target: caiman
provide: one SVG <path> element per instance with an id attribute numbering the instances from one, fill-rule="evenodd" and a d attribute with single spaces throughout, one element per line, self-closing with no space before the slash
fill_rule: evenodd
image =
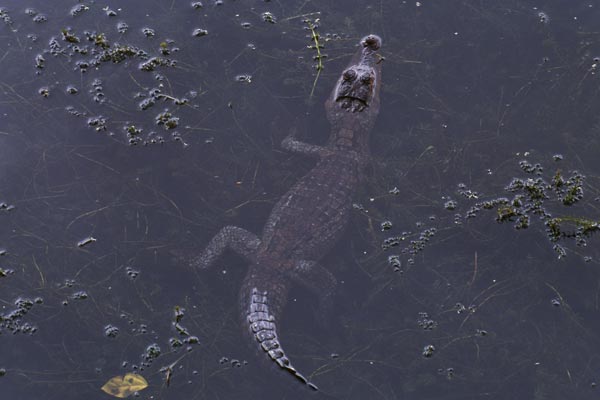
<path id="1" fill-rule="evenodd" d="M 353 198 L 361 182 L 365 168 L 370 160 L 369 135 L 380 109 L 381 59 L 377 52 L 381 46 L 381 39 L 375 35 L 368 35 L 361 40 L 359 49 L 340 77 L 325 105 L 327 117 L 332 127 L 328 143 L 323 146 L 308 144 L 297 140 L 292 133 L 281 142 L 284 149 L 318 158 L 318 163 L 288 191 L 275 205 L 263 229 L 262 237 L 236 226 L 226 226 L 215 235 L 202 253 L 191 260 L 190 264 L 201 269 L 209 268 L 227 247 L 245 257 L 250 264 L 239 294 L 242 321 L 247 337 L 277 365 L 313 389 L 318 389 L 293 366 L 282 347 L 277 328 L 291 285 L 297 283 L 308 287 L 318 295 L 320 308 L 325 313 L 331 306 L 336 280 L 319 262 L 341 237 L 349 219 Z"/>

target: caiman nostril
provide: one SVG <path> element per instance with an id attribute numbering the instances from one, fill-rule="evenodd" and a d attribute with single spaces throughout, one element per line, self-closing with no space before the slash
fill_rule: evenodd
<path id="1" fill-rule="evenodd" d="M 379 36 L 372 34 L 365 37 L 361 40 L 361 42 L 364 47 L 368 47 L 372 50 L 377 50 L 381 47 L 382 43 L 382 39 Z"/>

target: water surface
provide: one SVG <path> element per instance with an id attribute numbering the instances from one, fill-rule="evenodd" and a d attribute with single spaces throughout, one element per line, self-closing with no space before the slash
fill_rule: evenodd
<path id="1" fill-rule="evenodd" d="M 600 219 L 600 130 L 598 5 L 589 1 L 345 1 L 204 1 L 201 7 L 195 2 L 134 1 L 118 4 L 7 0 L 0 7 L 0 249 L 0 313 L 0 364 L 3 397 L 14 399 L 108 399 L 99 388 L 113 376 L 137 371 L 150 383 L 139 395 L 143 399 L 306 398 L 310 393 L 290 378 L 264 367 L 241 339 L 236 295 L 247 264 L 228 252 L 211 272 L 192 271 L 171 258 L 169 249 L 200 251 L 221 226 L 234 224 L 258 233 L 276 200 L 313 165 L 313 161 L 283 152 L 279 143 L 294 128 L 306 142 L 323 143 L 330 131 L 322 105 L 361 37 L 372 32 L 383 37 L 383 81 L 381 114 L 372 135 L 373 162 L 346 237 L 323 262 L 339 280 L 335 318 L 327 332 L 316 327 L 316 300 L 300 287 L 294 290 L 281 326 L 282 341 L 295 365 L 322 389 L 315 397 L 347 399 L 595 399 L 600 371 L 598 237 L 576 231 Z M 327 57 L 318 78 L 310 26 L 315 26 Z M 540 209 L 557 220 L 562 236 L 549 237 Z M 569 205 L 559 187 L 572 189 L 577 201 Z M 506 190 L 515 177 L 522 180 L 524 189 Z M 535 209 L 532 199 L 539 188 L 546 190 Z M 511 217 L 502 196 L 520 213 Z"/>

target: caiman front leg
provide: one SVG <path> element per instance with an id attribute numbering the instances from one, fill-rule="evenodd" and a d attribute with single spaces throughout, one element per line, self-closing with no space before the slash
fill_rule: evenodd
<path id="1" fill-rule="evenodd" d="M 255 253 L 261 242 L 259 238 L 253 233 L 241 228 L 234 226 L 226 226 L 219 231 L 211 240 L 203 252 L 198 256 L 187 260 L 188 264 L 194 268 L 205 269 L 211 266 L 220 255 L 228 248 L 243 256 L 249 260 L 253 260 Z"/>
<path id="2" fill-rule="evenodd" d="M 291 133 L 283 140 L 281 144 L 282 148 L 291 152 L 307 155 L 314 157 L 323 157 L 330 153 L 330 150 L 325 147 L 306 143 L 300 141 L 295 138 L 296 129 L 292 129 Z"/>
<path id="3" fill-rule="evenodd" d="M 300 260 L 295 262 L 295 265 L 291 273 L 291 278 L 297 283 L 307 288 L 317 296 L 319 303 L 317 313 L 317 320 L 322 327 L 326 327 L 333 312 L 333 301 L 335 290 L 337 286 L 337 279 L 326 269 L 315 261 Z"/>

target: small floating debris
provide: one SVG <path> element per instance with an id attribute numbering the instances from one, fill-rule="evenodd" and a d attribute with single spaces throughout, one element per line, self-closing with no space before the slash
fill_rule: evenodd
<path id="1" fill-rule="evenodd" d="M 80 39 L 73 33 L 68 29 L 63 29 L 61 30 L 63 41 L 70 43 L 80 43 Z"/>
<path id="2" fill-rule="evenodd" d="M 166 111 L 165 112 L 158 114 L 155 118 L 156 125 L 163 126 L 164 129 L 168 130 L 173 129 L 177 127 L 179 122 L 179 118 L 174 116 L 173 116 L 170 112 Z"/>
<path id="3" fill-rule="evenodd" d="M 183 340 L 188 344 L 199 344 L 200 342 L 199 338 L 196 336 L 190 336 Z"/>
<path id="4" fill-rule="evenodd" d="M 76 292 L 71 295 L 71 299 L 76 300 L 84 300 L 88 298 L 89 296 L 87 292 L 83 291 L 80 291 Z"/>
<path id="5" fill-rule="evenodd" d="M 93 101 L 100 104 L 104 103 L 105 99 L 105 95 L 103 91 L 103 87 L 102 85 L 103 83 L 101 79 L 95 78 L 97 79 L 94 79 L 91 85 L 89 92 L 92 97 Z"/>
<path id="6" fill-rule="evenodd" d="M 252 76 L 248 74 L 240 74 L 235 77 L 235 80 L 242 83 L 250 84 L 252 81 Z"/>
<path id="7" fill-rule="evenodd" d="M 47 87 L 43 87 L 39 89 L 38 92 L 42 97 L 47 98 L 49 97 L 50 93 L 50 89 Z"/>
<path id="8" fill-rule="evenodd" d="M 424 330 L 432 330 L 436 328 L 437 326 L 437 322 L 430 318 L 427 312 L 419 312 L 419 316 L 417 320 L 418 325 Z"/>
<path id="9" fill-rule="evenodd" d="M 115 11 L 111 9 L 107 6 L 103 8 L 103 11 L 105 11 L 106 15 L 110 17 L 113 17 L 118 15 L 119 14 Z"/>
<path id="10" fill-rule="evenodd" d="M 185 314 L 185 308 L 179 307 L 181 306 L 175 306 L 174 308 L 174 312 L 175 322 L 180 322 L 183 318 Z"/>
<path id="11" fill-rule="evenodd" d="M 78 247 L 83 247 L 97 241 L 97 239 L 93 237 L 90 236 L 79 241 L 77 244 Z"/>
<path id="12" fill-rule="evenodd" d="M 0 335 L 6 331 L 15 334 L 21 333 L 24 334 L 32 335 L 36 333 L 38 329 L 37 327 L 27 322 L 22 321 L 27 314 L 34 306 L 34 304 L 41 304 L 41 301 L 37 298 L 34 300 L 22 297 L 18 297 L 14 302 L 16 308 L 1 315 L 0 318 Z"/>
<path id="13" fill-rule="evenodd" d="M 204 29 L 199 28 L 195 28 L 192 34 L 195 37 L 200 37 L 208 35 L 208 31 Z"/>
<path id="14" fill-rule="evenodd" d="M 456 209 L 458 205 L 456 201 L 451 199 L 448 199 L 444 204 L 444 208 L 447 210 L 451 211 Z"/>
<path id="15" fill-rule="evenodd" d="M 43 14 L 39 14 L 35 16 L 34 16 L 32 20 L 36 23 L 42 23 L 47 21 L 47 16 Z"/>
<path id="16" fill-rule="evenodd" d="M 402 269 L 402 264 L 399 255 L 391 255 L 389 256 L 388 257 L 388 262 L 393 268 L 394 272 L 403 272 Z"/>
<path id="17" fill-rule="evenodd" d="M 188 336 L 190 335 L 188 330 L 184 326 L 179 323 L 173 323 L 173 325 L 178 334 L 182 336 Z"/>
<path id="18" fill-rule="evenodd" d="M 446 376 L 447 379 L 450 380 L 454 377 L 454 369 L 451 367 L 444 369 L 442 368 L 438 369 L 438 374 L 441 375 Z"/>
<path id="19" fill-rule="evenodd" d="M 147 37 L 151 37 L 155 36 L 155 30 L 151 28 L 146 27 L 142 29 L 142 33 Z"/>
<path id="20" fill-rule="evenodd" d="M 183 342 L 181 340 L 172 337 L 168 340 L 169 344 L 172 349 L 176 349 L 179 348 L 183 346 Z"/>
<path id="21" fill-rule="evenodd" d="M 174 67 L 176 64 L 176 62 L 162 57 L 153 57 L 146 61 L 139 64 L 139 69 L 146 72 L 150 72 L 154 71 L 157 67 L 161 66 Z"/>
<path id="22" fill-rule="evenodd" d="M 128 31 L 129 27 L 127 23 L 123 22 L 119 22 L 117 25 L 117 30 L 120 34 L 124 34 Z"/>
<path id="23" fill-rule="evenodd" d="M 155 343 L 148 345 L 144 352 L 143 356 L 146 361 L 151 361 L 159 357 L 161 353 L 161 349 L 159 345 Z"/>
<path id="24" fill-rule="evenodd" d="M 550 22 L 550 18 L 547 13 L 543 11 L 539 11 L 537 14 L 538 19 L 541 24 L 547 24 Z"/>
<path id="25" fill-rule="evenodd" d="M 126 267 L 126 273 L 131 280 L 135 280 L 139 274 L 140 272 L 141 271 L 135 270 L 131 267 Z"/>
<path id="26" fill-rule="evenodd" d="M 45 59 L 42 54 L 38 54 L 35 58 L 35 67 L 38 69 L 43 69 L 45 65 Z"/>
<path id="27" fill-rule="evenodd" d="M 435 351 L 435 347 L 431 344 L 424 347 L 422 354 L 425 358 L 429 358 L 432 357 Z"/>
<path id="28" fill-rule="evenodd" d="M 276 18 L 271 12 L 267 11 L 261 14 L 263 21 L 273 24 L 277 23 L 276 22 Z"/>
<path id="29" fill-rule="evenodd" d="M 0 278 L 3 278 L 8 276 L 14 274 L 14 270 L 10 269 L 6 269 L 0 268 Z"/>
<path id="30" fill-rule="evenodd" d="M 95 129 L 96 132 L 105 131 L 107 130 L 106 121 L 102 116 L 96 116 L 98 117 L 94 117 L 88 118 L 87 123 L 88 126 Z"/>
<path id="31" fill-rule="evenodd" d="M 86 114 L 77 110 L 72 106 L 67 106 L 65 109 L 65 111 L 74 116 L 78 117 L 85 116 Z"/>
<path id="32" fill-rule="evenodd" d="M 89 10 L 89 7 L 84 4 L 78 4 L 71 9 L 70 14 L 75 17 L 76 16 L 84 12 Z"/>
<path id="33" fill-rule="evenodd" d="M 106 337 L 111 338 L 115 338 L 118 336 L 119 332 L 119 328 L 113 325 L 109 325 L 111 324 L 104 326 L 104 333 Z"/>
<path id="34" fill-rule="evenodd" d="M 4 202 L 0 202 L 0 211 L 10 211 L 14 209 L 15 207 L 14 205 L 10 205 Z"/>

